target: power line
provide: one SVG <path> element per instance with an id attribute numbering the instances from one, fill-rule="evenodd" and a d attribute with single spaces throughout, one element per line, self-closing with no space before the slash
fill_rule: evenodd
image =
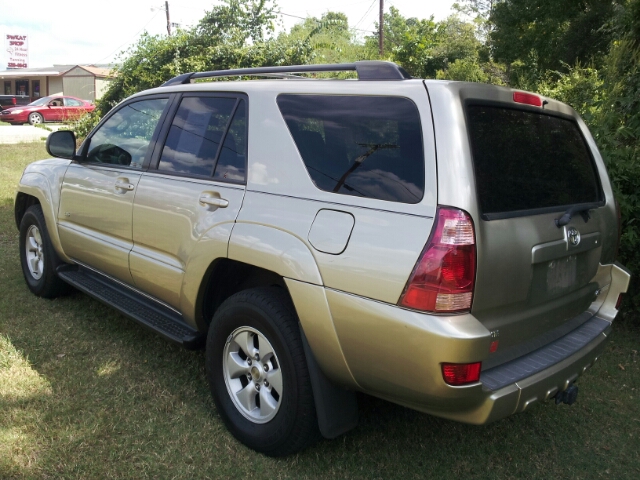
<path id="1" fill-rule="evenodd" d="M 372 8 L 374 5 L 378 0 L 373 0 L 373 1 L 366 12 L 360 20 L 356 23 L 355 27 L 357 27 L 365 18 L 370 12 Z M 373 33 L 375 33 L 374 31 Z M 356 29 L 357 31 L 357 28 Z"/>
<path id="2" fill-rule="evenodd" d="M 124 43 L 118 47 L 112 52 L 108 55 L 104 57 L 96 62 L 94 63 L 99 63 L 106 59 L 110 57 L 114 54 L 124 46 L 130 44 L 140 33 L 144 31 L 149 24 L 155 19 L 159 12 L 158 10 L 153 16 L 130 40 Z"/>
<path id="3" fill-rule="evenodd" d="M 299 19 L 304 20 L 306 20 L 314 17 L 303 17 L 286 13 L 282 12 L 278 12 L 278 14 L 285 16 Z M 353 30 L 369 33 L 376 33 L 375 31 L 355 28 L 350 28 Z M 379 0 L 374 0 L 374 2 L 378 1 Z"/>
<path id="4" fill-rule="evenodd" d="M 104 60 L 109 58 L 125 46 L 130 44 L 134 39 L 138 37 L 157 16 L 161 12 L 165 12 L 164 8 L 157 10 L 155 14 L 151 18 L 137 33 L 132 36 L 130 40 L 122 44 L 106 56 L 93 63 L 100 63 Z M 280 15 L 305 20 L 312 17 L 304 17 L 296 15 L 289 14 L 284 12 L 276 12 Z M 373 34 L 377 33 L 376 31 L 356 28 L 355 27 L 351 29 L 353 30 Z M 369 11 L 373 5 L 379 0 L 374 0 L 369 8 Z M 365 16 L 369 13 L 368 10 Z M 362 19 L 356 26 L 362 21 Z"/>

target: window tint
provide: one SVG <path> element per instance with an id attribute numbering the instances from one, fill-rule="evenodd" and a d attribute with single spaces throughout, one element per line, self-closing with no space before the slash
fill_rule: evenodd
<path id="1" fill-rule="evenodd" d="M 596 202 L 601 200 L 600 188 L 590 153 L 576 122 L 558 117 L 513 109 L 485 106 L 469 106 L 467 110 L 468 126 L 472 149 L 478 195 L 483 214 L 514 212 L 514 211 L 566 206 L 571 204 Z"/>
<path id="2" fill-rule="evenodd" d="M 73 107 L 79 107 L 83 105 L 83 103 L 78 100 L 70 98 L 65 98 L 64 101 L 66 106 Z"/>
<path id="3" fill-rule="evenodd" d="M 421 126 L 417 107 L 408 99 L 396 97 L 350 96 L 279 95 L 277 102 L 309 173 L 316 186 L 325 191 L 384 200 L 408 203 L 417 203 L 422 199 L 424 190 L 424 161 Z"/>
<path id="4" fill-rule="evenodd" d="M 141 168 L 145 158 L 151 139 L 168 99 L 151 99 L 127 104 L 121 108 L 104 123 L 95 133 L 90 140 L 87 157 L 87 161 L 92 162 L 129 166 L 133 168 Z"/>
<path id="5" fill-rule="evenodd" d="M 246 110 L 245 103 L 242 99 L 237 108 L 222 147 L 215 171 L 214 178 L 227 181 L 241 182 L 245 181 L 246 136 Z"/>
<path id="6" fill-rule="evenodd" d="M 173 121 L 163 150 L 158 169 L 172 172 L 208 176 L 212 175 L 219 148 L 237 100 L 233 98 L 193 97 L 184 97 Z"/>

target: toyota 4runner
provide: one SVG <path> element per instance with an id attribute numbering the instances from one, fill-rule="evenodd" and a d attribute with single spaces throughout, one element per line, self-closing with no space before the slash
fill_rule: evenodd
<path id="1" fill-rule="evenodd" d="M 77 150 L 73 132 L 54 132 L 47 141 L 48 152 L 56 158 L 33 163 L 24 170 L 15 201 L 15 219 L 20 231 L 20 255 L 26 284 L 34 294 L 50 299 L 71 285 L 187 348 L 206 344 L 207 375 L 218 411 L 233 435 L 252 448 L 274 457 L 301 450 L 320 436 L 334 438 L 357 424 L 357 390 L 421 411 L 466 423 L 485 424 L 550 400 L 572 404 L 578 392 L 574 383 L 600 356 L 631 275 L 615 261 L 621 223 L 604 163 L 587 128 L 573 109 L 555 100 L 520 91 L 481 84 L 413 79 L 394 63 L 358 62 L 351 64 L 259 68 L 185 74 L 126 99 L 106 115 Z M 298 74 L 356 70 L 358 80 L 303 79 Z M 278 77 L 254 81 L 193 82 L 199 79 L 235 76 Z"/>

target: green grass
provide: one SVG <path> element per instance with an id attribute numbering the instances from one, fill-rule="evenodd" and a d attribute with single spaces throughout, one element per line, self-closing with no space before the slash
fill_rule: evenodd
<path id="1" fill-rule="evenodd" d="M 474 478 L 640 478 L 640 329 L 637 318 L 628 317 L 616 322 L 612 338 L 600 361 L 579 380 L 579 401 L 571 407 L 540 404 L 529 411 L 485 427 L 473 427 L 435 418 L 366 396 L 358 397 L 362 411 L 358 428 L 333 441 L 324 441 L 296 456 L 278 461 L 256 454 L 237 442 L 225 429 L 213 406 L 205 379 L 203 352 L 189 352 L 169 343 L 81 293 L 50 301 L 31 296 L 24 283 L 18 259 L 17 231 L 14 223 L 11 200 L 23 167 L 32 160 L 46 157 L 42 144 L 0 145 L 0 478 L 270 478 L 361 478 L 365 479 Z"/>

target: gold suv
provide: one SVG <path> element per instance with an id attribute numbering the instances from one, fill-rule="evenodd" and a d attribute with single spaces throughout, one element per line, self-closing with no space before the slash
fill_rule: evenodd
<path id="1" fill-rule="evenodd" d="M 53 158 L 28 165 L 21 179 L 15 202 L 15 218 L 20 231 L 20 254 L 26 283 L 34 294 L 51 299 L 71 285 L 170 339 L 193 349 L 205 345 L 208 377 L 219 413 L 234 436 L 255 450 L 277 457 L 299 451 L 320 436 L 332 439 L 357 425 L 357 390 L 444 418 L 484 425 L 553 398 L 558 403 L 574 403 L 577 394 L 576 379 L 594 363 L 601 352 L 631 276 L 616 260 L 620 220 L 605 166 L 589 131 L 574 110 L 565 104 L 530 93 L 481 84 L 412 79 L 394 63 L 358 62 L 351 64 L 261 68 L 185 74 L 125 100 L 108 113 L 77 150 L 73 132 L 53 132 L 46 145 Z M 355 70 L 357 80 L 313 80 L 300 74 Z M 193 82 L 199 79 L 237 76 L 272 77 L 258 81 Z"/>

